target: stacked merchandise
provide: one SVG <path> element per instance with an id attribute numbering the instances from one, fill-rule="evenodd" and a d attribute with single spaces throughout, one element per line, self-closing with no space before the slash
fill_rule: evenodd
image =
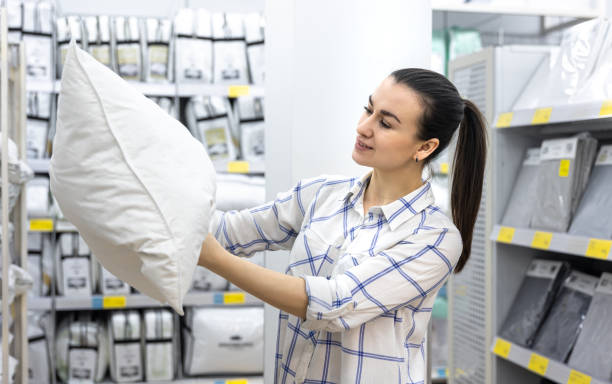
<path id="1" fill-rule="evenodd" d="M 538 329 L 551 307 L 558 291 L 569 271 L 569 264 L 563 262 L 535 259 L 530 264 L 525 277 L 502 327 L 500 336 L 522 346 L 529 348 L 533 345 Z"/>
<path id="2" fill-rule="evenodd" d="M 27 129 L 26 136 L 26 140 L 27 158 L 38 159 L 48 157 L 49 138 L 50 122 L 52 118 L 52 95 L 49 93 L 37 92 L 29 92 L 27 95 L 27 120 L 26 125 Z"/>
<path id="3" fill-rule="evenodd" d="M 155 82 L 172 80 L 171 76 L 172 72 L 171 49 L 170 45 L 172 32 L 172 25 L 170 20 L 164 19 L 152 19 L 150 18 L 145 20 L 145 27 L 146 31 L 144 35 L 146 39 L 145 70 L 145 80 L 151 82 Z"/>
<path id="4" fill-rule="evenodd" d="M 132 310 L 128 311 L 118 311 L 111 314 L 109 321 L 108 328 L 110 344 L 110 371 L 111 377 L 114 382 L 130 382 L 141 381 L 143 378 L 143 371 L 141 349 L 141 321 L 139 311 Z"/>
<path id="5" fill-rule="evenodd" d="M 264 16 L 258 13 L 254 13 L 246 16 L 244 21 L 245 25 L 246 40 L 247 46 L 247 53 L 249 73 L 249 77 L 252 84 L 263 85 L 265 80 L 265 73 L 264 69 L 265 65 L 265 54 L 264 50 L 265 34 Z"/>
<path id="6" fill-rule="evenodd" d="M 57 286 L 59 295 L 72 296 L 88 296 L 93 293 L 97 280 L 97 268 L 94 268 L 95 264 L 92 259 L 90 250 L 83 238 L 76 233 L 62 233 L 58 239 L 57 256 L 56 260 L 57 266 Z"/>
<path id="7" fill-rule="evenodd" d="M 244 22 L 242 15 L 225 13 L 215 13 L 212 17 L 213 37 L 214 41 L 213 45 L 214 71 L 213 79 L 214 83 L 225 84 L 248 84 L 248 76 Z"/>
<path id="8" fill-rule="evenodd" d="M 529 348 L 546 357 L 568 365 L 573 368 L 604 381 L 612 381 L 612 357 L 609 352 L 609 346 L 612 341 L 612 316 L 612 273 L 603 273 L 600 278 L 574 270 L 569 273 L 569 264 L 557 261 L 548 261 L 536 259 L 532 261 L 518 293 L 505 320 L 499 336 L 524 347 Z"/>
<path id="9" fill-rule="evenodd" d="M 175 21 L 176 45 L 176 78 L 179 83 L 190 82 L 197 82 L 212 83 L 213 79 L 213 72 L 212 74 L 213 63 L 212 20 L 211 15 L 207 10 L 201 9 L 196 10 L 188 9 L 181 9 L 177 14 Z"/>
<path id="10" fill-rule="evenodd" d="M 197 96 L 190 100 L 186 111 L 188 126 L 191 132 L 205 147 L 209 156 L 213 162 L 221 160 L 234 160 L 237 158 L 236 149 L 232 135 L 232 126 L 236 125 L 229 100 L 225 98 L 213 96 L 207 97 Z"/>
<path id="11" fill-rule="evenodd" d="M 263 308 L 196 308 L 187 308 L 183 329 L 183 340 L 184 344 L 183 365 L 186 375 L 225 374 L 230 373 L 255 374 L 263 372 Z"/>
<path id="12" fill-rule="evenodd" d="M 83 27 L 81 18 L 74 16 L 67 16 L 57 20 L 57 65 L 56 74 L 58 79 L 60 79 L 62 74 L 64 64 L 70 41 L 73 40 L 80 46 L 84 46 L 83 35 Z M 104 59 L 103 55 L 99 55 L 100 59 Z"/>
<path id="13" fill-rule="evenodd" d="M 52 36 L 54 25 L 54 8 L 52 2 L 48 1 L 43 1 L 37 2 L 29 1 L 22 4 L 22 11 L 21 38 L 24 42 L 25 47 L 26 67 L 26 80 L 29 82 L 35 81 L 44 82 L 50 82 L 54 79 L 53 64 L 53 56 Z M 18 21 L 15 21 L 15 29 L 17 29 Z M 20 37 L 18 34 L 13 34 L 14 38 Z"/>
<path id="14" fill-rule="evenodd" d="M 608 212 L 612 212 L 612 145 L 603 145 L 600 150 L 594 167 L 591 175 L 589 179 L 588 185 L 570 228 L 569 233 L 574 235 L 581 236 L 594 237 L 604 239 L 612 239 L 612 221 Z"/>
<path id="15" fill-rule="evenodd" d="M 216 208 L 221 211 L 240 210 L 253 208 L 265 203 L 265 178 L 261 176 L 251 176 L 235 174 L 218 174 L 217 179 Z"/>
<path id="16" fill-rule="evenodd" d="M 114 57 L 111 46 L 111 24 L 108 16 L 93 16 L 84 18 L 84 24 L 87 49 L 90 54 L 97 60 L 116 72 L 116 67 Z"/>
<path id="17" fill-rule="evenodd" d="M 263 98 L 247 97 L 242 97 L 237 100 L 237 109 L 239 120 L 240 134 L 239 132 L 240 142 L 240 148 L 241 156 L 244 160 L 251 161 L 263 161 L 265 154 L 265 140 L 264 105 Z"/>
<path id="18" fill-rule="evenodd" d="M 173 380 L 176 369 L 177 349 L 175 339 L 174 316 L 169 310 L 161 309 L 150 309 L 143 312 L 143 321 L 145 340 L 144 358 L 145 364 L 145 377 L 148 382 L 155 381 Z"/>
<path id="19" fill-rule="evenodd" d="M 50 352 L 48 336 L 49 335 L 48 314 L 30 312 L 28 315 L 28 348 L 29 361 L 32 362 L 29 366 L 29 383 L 34 384 L 48 384 L 51 380 L 51 367 Z"/>
<path id="20" fill-rule="evenodd" d="M 592 206 L 593 192 L 588 192 L 589 198 L 581 198 L 594 184 L 594 192 L 599 192 L 607 183 L 589 182 L 591 171 L 597 152 L 597 141 L 587 133 L 582 133 L 569 138 L 551 139 L 543 141 L 541 148 L 532 148 L 528 149 L 517 177 L 501 224 L 507 226 L 548 230 L 558 232 L 567 232 L 573 217 L 578 212 L 582 212 L 580 222 L 591 220 L 583 215 L 593 215 L 599 209 Z M 598 167 L 597 180 L 601 180 L 601 172 L 606 166 Z M 597 199 L 605 201 L 605 197 Z"/>
<path id="21" fill-rule="evenodd" d="M 171 116 L 175 117 L 177 116 L 177 112 L 174 100 L 168 97 L 148 97 L 152 100 L 163 110 Z"/>
<path id="22" fill-rule="evenodd" d="M 53 274 L 53 256 L 50 236 L 44 235 L 40 232 L 28 232 L 28 272 L 32 275 L 34 283 L 33 288 L 30 292 L 31 297 L 48 296 L 51 291 L 51 281 Z"/>

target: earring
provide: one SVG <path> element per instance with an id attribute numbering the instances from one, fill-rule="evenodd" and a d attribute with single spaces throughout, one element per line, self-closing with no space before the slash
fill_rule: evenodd
<path id="1" fill-rule="evenodd" d="M 416 158 L 416 162 L 417 164 L 419 160 L 417 156 Z"/>

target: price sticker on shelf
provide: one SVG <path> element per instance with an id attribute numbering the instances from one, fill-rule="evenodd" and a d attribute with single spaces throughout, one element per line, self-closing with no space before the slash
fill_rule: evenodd
<path id="1" fill-rule="evenodd" d="M 248 384 L 248 380 L 246 379 L 234 379 L 232 380 L 227 380 L 226 379 L 225 384 Z"/>
<path id="2" fill-rule="evenodd" d="M 228 97 L 231 98 L 236 98 L 241 96 L 245 96 L 249 95 L 250 91 L 250 87 L 247 85 L 236 85 L 232 86 L 229 86 L 228 91 Z"/>
<path id="3" fill-rule="evenodd" d="M 559 172 L 559 177 L 567 178 L 569 175 L 570 168 L 571 162 L 569 159 L 562 159 L 561 161 L 560 159 Z"/>
<path id="4" fill-rule="evenodd" d="M 496 123 L 496 127 L 500 128 L 509 127 L 511 124 L 513 117 L 513 113 L 511 112 L 506 112 L 508 113 L 504 113 L 500 114 Z"/>
<path id="5" fill-rule="evenodd" d="M 126 306 L 126 297 L 124 296 L 105 296 L 103 299 L 102 307 L 105 309 L 112 309 L 125 308 Z"/>
<path id="6" fill-rule="evenodd" d="M 536 353 L 532 353 L 528 366 L 528 369 L 539 374 L 543 376 L 546 374 L 549 363 L 549 359 L 540 355 Z"/>
<path id="7" fill-rule="evenodd" d="M 449 163 L 448 163 L 445 162 L 440 164 L 440 172 L 443 174 L 448 174 L 449 172 Z"/>
<path id="8" fill-rule="evenodd" d="M 511 227 L 501 227 L 498 234 L 497 241 L 503 243 L 512 243 L 513 238 L 515 233 L 515 228 Z"/>
<path id="9" fill-rule="evenodd" d="M 227 305 L 238 304 L 244 304 L 246 300 L 244 292 L 228 292 L 223 294 L 223 304 Z"/>
<path id="10" fill-rule="evenodd" d="M 249 162 L 245 161 L 229 161 L 227 171 L 230 173 L 247 173 L 250 171 L 250 167 Z"/>
<path id="11" fill-rule="evenodd" d="M 531 242 L 531 247 L 534 248 L 546 250 L 549 248 L 552 240 L 553 234 L 549 232 L 546 232 L 536 231 L 533 237 L 532 244 Z"/>
<path id="12" fill-rule="evenodd" d="M 612 247 L 612 241 L 592 238 L 589 241 L 585 256 L 604 260 L 608 259 L 609 254 Z"/>
<path id="13" fill-rule="evenodd" d="M 54 224 L 53 219 L 31 219 L 29 222 L 29 231 L 36 232 L 49 232 L 53 231 L 54 227 Z"/>
<path id="14" fill-rule="evenodd" d="M 601 107 L 599 115 L 601 116 L 605 116 L 612 115 L 612 100 L 608 100 L 604 101 Z"/>
<path id="15" fill-rule="evenodd" d="M 571 370 L 567 381 L 567 384 L 591 384 L 592 378 L 589 376 L 580 372 L 575 370 Z"/>
<path id="16" fill-rule="evenodd" d="M 542 124 L 547 123 L 551 120 L 550 119 L 552 112 L 552 108 L 550 107 L 548 108 L 542 108 L 536 109 L 532 120 L 532 124 Z"/>
<path id="17" fill-rule="evenodd" d="M 496 343 L 493 350 L 495 354 L 499 356 L 504 358 L 508 358 L 509 355 L 511 350 L 512 344 L 509 342 L 500 338 L 497 338 Z"/>

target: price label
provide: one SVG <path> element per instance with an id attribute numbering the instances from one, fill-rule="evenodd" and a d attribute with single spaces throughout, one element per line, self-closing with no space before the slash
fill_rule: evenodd
<path id="1" fill-rule="evenodd" d="M 540 108 L 535 111 L 532 121 L 532 124 L 543 124 L 549 122 L 551 116 L 552 110 L 552 108 L 548 107 L 550 108 Z"/>
<path id="2" fill-rule="evenodd" d="M 227 380 L 226 379 L 225 384 L 248 384 L 248 380 L 246 379 L 234 379 L 232 380 Z"/>
<path id="3" fill-rule="evenodd" d="M 504 358 L 508 358 L 509 355 L 511 350 L 512 345 L 511 343 L 500 338 L 497 338 L 496 343 L 494 347 L 494 353 L 499 356 Z"/>
<path id="4" fill-rule="evenodd" d="M 29 230 L 35 232 L 49 232 L 53 231 L 54 225 L 53 219 L 31 219 L 29 222 Z"/>
<path id="5" fill-rule="evenodd" d="M 575 370 L 571 370 L 568 379 L 567 384 L 590 384 L 592 380 L 593 379 L 589 376 L 580 372 Z"/>
<path id="6" fill-rule="evenodd" d="M 223 300 L 223 304 L 227 305 L 238 304 L 244 304 L 245 302 L 245 296 L 244 292 L 226 292 L 228 293 L 224 293 Z"/>
<path id="7" fill-rule="evenodd" d="M 508 113 L 504 113 L 500 114 L 496 123 L 496 127 L 500 128 L 509 127 L 511 124 L 513 117 L 513 113 L 511 112 L 506 112 Z"/>
<path id="8" fill-rule="evenodd" d="M 125 308 L 126 306 L 126 297 L 124 296 L 107 296 L 103 298 L 103 308 L 106 309 L 110 309 Z"/>
<path id="9" fill-rule="evenodd" d="M 448 174 L 449 172 L 449 164 L 447 163 L 441 163 L 440 166 L 440 172 L 443 174 Z"/>
<path id="10" fill-rule="evenodd" d="M 597 239 L 591 238 L 589 241 L 585 256 L 604 260 L 608 259 L 608 256 L 612 247 L 612 241 L 606 240 Z"/>
<path id="11" fill-rule="evenodd" d="M 233 86 L 229 86 L 228 91 L 228 97 L 233 98 L 237 98 L 237 97 L 249 95 L 250 91 L 250 87 L 247 85 L 235 85 Z"/>
<path id="12" fill-rule="evenodd" d="M 571 161 L 568 159 L 563 159 L 561 160 L 560 161 L 559 172 L 559 176 L 565 178 L 569 176 L 570 167 Z"/>
<path id="13" fill-rule="evenodd" d="M 536 231 L 533 238 L 532 242 L 531 247 L 545 250 L 549 248 L 552 240 L 553 234 L 549 232 L 544 232 Z"/>
<path id="14" fill-rule="evenodd" d="M 515 228 L 511 227 L 501 227 L 498 234 L 497 241 L 503 243 L 512 243 L 513 238 L 515 233 Z"/>
<path id="15" fill-rule="evenodd" d="M 612 100 L 607 100 L 603 102 L 599 115 L 602 116 L 612 115 Z"/>
<path id="16" fill-rule="evenodd" d="M 227 169 L 229 173 L 247 173 L 249 172 L 250 168 L 249 162 L 245 161 L 230 161 L 228 164 L 228 169 Z"/>
<path id="17" fill-rule="evenodd" d="M 541 377 L 545 375 L 548 367 L 549 361 L 549 359 L 537 354 L 538 353 L 532 353 L 528 366 L 528 369 L 541 375 Z"/>

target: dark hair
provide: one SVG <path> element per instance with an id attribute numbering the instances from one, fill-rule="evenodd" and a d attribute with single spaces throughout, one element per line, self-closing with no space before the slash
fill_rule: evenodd
<path id="1" fill-rule="evenodd" d="M 447 78 L 436 72 L 415 68 L 408 68 L 395 71 L 391 75 L 396 83 L 404 85 L 416 92 L 419 96 L 423 107 L 423 112 L 419 123 L 418 136 L 420 140 L 439 139 L 439 147 L 422 163 L 427 164 L 448 146 L 455 132 L 459 127 L 452 180 L 451 201 L 452 218 L 461 235 L 463 246 L 462 254 L 455 268 L 456 274 L 463 269 L 470 255 L 474 227 L 480 205 L 486 159 L 487 139 L 485 120 L 482 114 L 474 103 L 461 97 L 455 86 Z"/>

